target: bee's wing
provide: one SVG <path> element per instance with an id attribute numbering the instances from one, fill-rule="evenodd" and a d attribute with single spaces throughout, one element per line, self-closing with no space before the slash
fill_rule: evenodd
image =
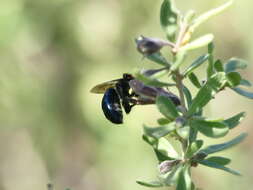
<path id="1" fill-rule="evenodd" d="M 121 79 L 115 79 L 117 80 L 108 81 L 97 85 L 93 87 L 90 91 L 91 93 L 102 94 L 109 88 L 115 87 L 115 84 Z"/>

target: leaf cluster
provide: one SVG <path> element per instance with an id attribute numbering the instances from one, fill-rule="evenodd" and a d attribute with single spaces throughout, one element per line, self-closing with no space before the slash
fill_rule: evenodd
<path id="1" fill-rule="evenodd" d="M 138 184 L 150 187 L 175 186 L 177 190 L 192 190 L 197 189 L 194 184 L 191 177 L 191 168 L 196 167 L 200 164 L 209 167 L 225 171 L 235 175 L 240 175 L 240 173 L 226 166 L 232 161 L 227 157 L 215 156 L 211 154 L 225 150 L 234 146 L 241 142 L 247 135 L 243 133 L 228 141 L 221 144 L 209 145 L 204 147 L 204 141 L 198 138 L 198 134 L 200 133 L 209 138 L 219 138 L 223 137 L 240 124 L 241 120 L 245 117 L 245 113 L 241 112 L 229 118 L 209 118 L 203 114 L 203 110 L 207 104 L 215 98 L 216 94 L 224 90 L 229 89 L 242 96 L 253 99 L 253 93 L 245 89 L 251 87 L 251 83 L 240 75 L 240 70 L 247 68 L 247 61 L 237 58 L 232 58 L 226 61 L 215 58 L 214 53 L 213 34 L 206 34 L 194 40 L 191 40 L 192 35 L 201 24 L 205 22 L 210 18 L 220 13 L 232 5 L 232 0 L 219 7 L 209 11 L 197 17 L 194 11 L 190 11 L 185 14 L 183 14 L 177 9 L 173 0 L 164 0 L 161 6 L 160 19 L 161 26 L 165 33 L 168 41 L 146 38 L 144 44 L 157 43 L 157 50 L 152 48 L 152 53 L 148 54 L 143 52 L 152 46 L 139 46 L 139 51 L 148 59 L 160 66 L 157 70 L 148 70 L 137 72 L 135 76 L 139 80 L 145 84 L 159 88 L 164 87 L 177 88 L 180 98 L 181 104 L 178 106 L 174 104 L 172 100 L 165 96 L 159 94 L 156 98 L 156 104 L 157 108 L 163 117 L 157 120 L 157 126 L 150 126 L 144 125 L 144 131 L 143 140 L 151 146 L 155 153 L 159 164 L 158 167 L 159 172 L 157 180 L 151 182 L 137 181 Z M 185 64 L 185 58 L 190 51 L 202 47 L 207 47 L 207 52 L 194 60 L 181 72 L 181 65 Z M 166 46 L 169 46 L 173 58 L 170 62 L 161 54 L 160 49 Z M 195 72 L 201 65 L 206 65 L 206 76 L 204 80 L 200 80 Z M 188 80 L 198 89 L 197 93 L 193 95 L 189 89 L 183 84 L 184 80 Z M 181 152 L 177 152 L 170 142 L 175 139 L 180 142 L 182 146 Z M 164 76 L 168 76 L 173 82 L 169 83 L 159 80 Z"/>

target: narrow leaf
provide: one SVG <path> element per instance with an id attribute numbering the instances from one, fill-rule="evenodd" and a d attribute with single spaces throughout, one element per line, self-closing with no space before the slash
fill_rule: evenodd
<path id="1" fill-rule="evenodd" d="M 224 136 L 229 132 L 229 128 L 222 122 L 216 121 L 200 120 L 195 119 L 190 122 L 190 126 L 193 128 L 195 128 L 200 132 L 206 136 L 209 137 L 215 138 L 219 138 Z"/>
<path id="2" fill-rule="evenodd" d="M 177 153 L 172 146 L 166 139 L 162 138 L 161 138 L 158 140 L 154 138 L 148 136 L 144 134 L 143 136 L 143 140 L 153 147 L 153 149 L 159 162 L 161 162 L 167 160 L 174 160 L 179 157 Z M 172 155 L 172 157 L 168 156 L 171 155 Z"/>
<path id="3" fill-rule="evenodd" d="M 140 181 L 136 181 L 136 183 L 138 183 L 140 185 L 148 187 L 161 187 L 164 185 L 162 183 L 158 181 L 148 182 Z"/>
<path id="4" fill-rule="evenodd" d="M 209 43 L 208 46 L 208 52 L 210 55 L 208 59 L 207 75 L 208 80 L 215 72 L 214 67 L 214 60 L 213 55 L 214 45 L 213 43 Z"/>
<path id="5" fill-rule="evenodd" d="M 234 87 L 236 88 L 232 88 L 237 94 L 238 92 L 238 94 L 250 99 L 253 99 L 253 92 L 249 92 L 238 87 Z"/>
<path id="6" fill-rule="evenodd" d="M 175 149 L 173 147 L 170 143 L 166 138 L 163 137 L 159 139 L 157 144 L 156 147 L 157 150 L 164 155 L 172 159 L 176 159 L 180 157 L 179 156 Z"/>
<path id="7" fill-rule="evenodd" d="M 167 38 L 171 41 L 174 41 L 175 39 L 175 34 L 177 30 L 177 23 L 178 15 L 178 11 L 175 6 L 174 0 L 164 0 L 161 6 L 160 13 L 160 23 L 163 29 L 166 33 L 167 34 Z"/>
<path id="8" fill-rule="evenodd" d="M 225 63 L 225 72 L 227 73 L 235 71 L 239 69 L 245 69 L 247 66 L 247 62 L 244 60 L 236 58 L 231 58 L 227 63 L 226 65 Z"/>
<path id="9" fill-rule="evenodd" d="M 214 67 L 217 72 L 224 72 L 224 68 L 222 63 L 221 60 L 217 60 L 216 62 L 215 60 Z"/>
<path id="10" fill-rule="evenodd" d="M 224 119 L 224 123 L 230 128 L 228 129 L 232 129 L 238 125 L 239 125 L 239 124 L 241 121 L 242 120 L 245 118 L 246 114 L 245 112 L 242 112 L 232 117 L 225 120 Z"/>
<path id="11" fill-rule="evenodd" d="M 190 127 L 188 126 L 182 126 L 184 127 L 177 128 L 176 131 L 178 135 L 182 138 L 186 140 L 189 138 L 190 132 Z"/>
<path id="12" fill-rule="evenodd" d="M 242 79 L 240 74 L 237 72 L 230 72 L 226 74 L 227 80 L 230 87 L 234 87 L 240 84 L 241 80 Z"/>
<path id="13" fill-rule="evenodd" d="M 170 66 L 170 64 L 163 55 L 159 52 L 155 53 L 154 53 L 150 55 L 145 56 L 145 57 L 154 62 L 160 65 L 165 66 Z"/>
<path id="14" fill-rule="evenodd" d="M 179 116 L 179 114 L 176 108 L 176 107 L 172 101 L 168 98 L 164 96 L 158 96 L 156 99 L 156 104 L 160 112 L 166 117 L 170 119 L 174 119 Z"/>
<path id="15" fill-rule="evenodd" d="M 192 72 L 188 75 L 188 77 L 194 86 L 198 88 L 201 88 L 201 85 L 196 75 Z"/>
<path id="16" fill-rule="evenodd" d="M 139 72 L 135 74 L 135 78 L 140 81 L 146 85 L 158 87 L 167 87 L 172 85 L 169 83 L 162 82 L 154 78 L 149 77 L 144 75 Z"/>
<path id="17" fill-rule="evenodd" d="M 178 181 L 177 185 L 176 190 L 191 190 L 191 185 L 192 183 L 189 170 L 190 168 L 190 167 L 186 165 L 181 171 L 179 175 Z"/>
<path id="18" fill-rule="evenodd" d="M 184 76 L 187 76 L 189 74 L 194 70 L 200 66 L 208 59 L 209 55 L 210 54 L 207 54 L 203 55 L 197 58 L 184 72 Z"/>
<path id="19" fill-rule="evenodd" d="M 226 77 L 224 72 L 218 72 L 209 79 L 206 84 L 208 86 L 212 89 L 214 93 L 218 92 L 221 88 L 223 88 L 226 82 L 227 82 Z"/>
<path id="20" fill-rule="evenodd" d="M 170 123 L 172 121 L 166 118 L 159 118 L 157 121 L 158 124 L 161 125 L 165 125 Z"/>
<path id="21" fill-rule="evenodd" d="M 189 143 L 194 143 L 192 142 L 196 141 L 198 132 L 197 129 L 193 128 L 191 128 L 190 133 L 189 139 Z"/>
<path id="22" fill-rule="evenodd" d="M 189 108 L 192 103 L 192 97 L 191 93 L 188 88 L 184 86 L 183 89 L 184 95 L 185 95 L 188 107 Z"/>
<path id="23" fill-rule="evenodd" d="M 216 163 L 220 165 L 224 165 L 222 166 L 227 165 L 228 165 L 231 161 L 232 160 L 224 157 L 215 156 L 211 157 L 210 157 L 205 160 Z"/>
<path id="24" fill-rule="evenodd" d="M 158 141 L 156 140 L 158 139 L 155 139 L 144 134 L 142 137 L 144 141 L 148 143 L 150 145 L 154 147 L 156 147 Z"/>
<path id="25" fill-rule="evenodd" d="M 191 115 L 199 111 L 203 107 L 212 99 L 213 95 L 217 92 L 223 87 L 226 82 L 226 80 L 225 73 L 221 72 L 219 72 L 212 76 L 207 82 L 199 91 L 193 101 L 188 111 L 188 115 Z"/>
<path id="26" fill-rule="evenodd" d="M 186 157 L 189 158 L 190 158 L 202 147 L 203 143 L 203 142 L 202 140 L 198 140 L 193 142 L 189 145 L 191 146 L 188 146 L 186 153 Z"/>
<path id="27" fill-rule="evenodd" d="M 197 112 L 209 102 L 212 98 L 212 89 L 210 88 L 206 85 L 202 87 L 197 94 L 195 98 L 194 98 L 192 103 L 188 111 L 188 115 L 191 115 Z"/>
<path id="28" fill-rule="evenodd" d="M 213 145 L 207 147 L 201 150 L 201 152 L 203 152 L 207 154 L 210 154 L 225 150 L 234 146 L 238 144 L 244 140 L 247 135 L 246 133 L 243 133 L 233 139 L 225 143 Z"/>
<path id="29" fill-rule="evenodd" d="M 211 18 L 219 14 L 225 10 L 232 5 L 233 1 L 232 0 L 226 3 L 221 6 L 211 10 L 201 15 L 194 20 L 190 28 L 191 33 L 192 32 L 203 23 L 210 19 Z"/>
<path id="30" fill-rule="evenodd" d="M 240 85 L 250 87 L 252 86 L 251 82 L 245 79 L 243 79 L 240 81 Z"/>
<path id="31" fill-rule="evenodd" d="M 180 174 L 183 169 L 183 165 L 181 164 L 179 164 L 175 166 L 169 174 L 169 175 L 166 176 L 164 180 L 163 178 L 164 183 L 168 186 L 172 186 L 173 184 L 173 186 L 177 184 L 178 180 Z"/>
<path id="32" fill-rule="evenodd" d="M 144 134 L 145 134 L 151 137 L 158 139 L 167 135 L 171 132 L 175 130 L 176 128 L 175 123 L 173 122 L 169 124 L 164 126 L 158 127 L 148 127 L 144 125 Z"/>
<path id="33" fill-rule="evenodd" d="M 200 164 L 213 168 L 222 170 L 230 173 L 234 175 L 241 176 L 241 175 L 238 171 L 225 167 L 222 165 L 217 164 L 217 163 L 206 160 L 201 160 L 203 161 L 198 161 Z"/>
<path id="34" fill-rule="evenodd" d="M 212 34 L 207 34 L 187 44 L 181 48 L 179 49 L 182 51 L 187 51 L 197 49 L 205 46 L 211 42 L 213 41 L 214 37 L 214 35 Z"/>

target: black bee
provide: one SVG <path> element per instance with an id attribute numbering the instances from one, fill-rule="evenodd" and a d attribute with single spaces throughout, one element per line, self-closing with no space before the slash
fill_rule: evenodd
<path id="1" fill-rule="evenodd" d="M 123 77 L 119 79 L 113 80 L 99 84 L 92 88 L 90 92 L 100 94 L 104 94 L 102 101 L 102 109 L 106 118 L 113 123 L 118 124 L 123 124 L 123 116 L 121 104 L 127 114 L 130 113 L 133 106 L 137 105 L 141 105 L 154 104 L 156 96 L 161 95 L 165 96 L 169 98 L 173 101 L 175 105 L 180 105 L 180 101 L 177 96 L 161 88 L 154 87 L 145 85 L 141 82 L 137 80 L 130 74 L 123 74 Z"/>

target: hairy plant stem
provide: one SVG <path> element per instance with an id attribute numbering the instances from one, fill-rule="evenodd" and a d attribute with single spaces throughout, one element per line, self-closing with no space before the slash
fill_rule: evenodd
<path id="1" fill-rule="evenodd" d="M 181 104 L 183 116 L 187 115 L 186 114 L 187 109 L 186 108 L 185 99 L 183 91 L 183 87 L 184 87 L 183 83 L 183 79 L 184 77 L 180 74 L 179 70 L 176 70 L 174 73 L 176 81 L 174 82 L 176 82 L 176 86 L 179 92 L 179 93 Z M 179 142 L 180 140 L 182 147 L 184 156 L 183 154 L 184 157 L 188 146 L 188 141 L 180 137 L 179 138 Z"/>
<path id="2" fill-rule="evenodd" d="M 183 108 L 182 110 L 184 117 L 186 113 L 187 108 L 186 110 L 186 108 L 185 99 L 183 89 L 184 85 L 183 84 L 183 79 L 184 77 L 180 74 L 179 70 L 176 70 L 175 72 L 176 82 L 176 86 L 179 92 L 180 99 L 182 108 Z"/>

